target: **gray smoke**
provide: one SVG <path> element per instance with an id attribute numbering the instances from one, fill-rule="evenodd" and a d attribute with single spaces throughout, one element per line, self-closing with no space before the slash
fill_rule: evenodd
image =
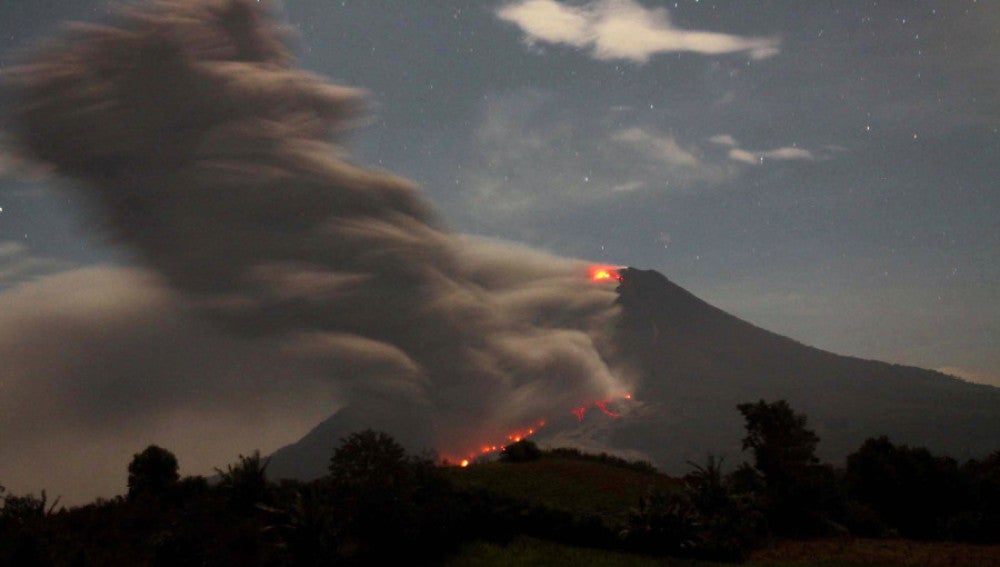
<path id="1" fill-rule="evenodd" d="M 165 282 L 171 308 L 194 313 L 234 341 L 270 360 L 259 369 L 290 363 L 301 375 L 327 382 L 348 404 L 405 404 L 410 428 L 423 432 L 427 442 L 448 456 L 464 455 L 484 442 L 499 442 L 507 432 L 628 390 L 608 365 L 609 347 L 602 339 L 615 314 L 613 286 L 589 283 L 586 263 L 448 232 L 409 181 L 351 163 L 340 137 L 357 123 L 364 93 L 336 86 L 296 68 L 283 29 L 265 2 L 246 0 L 165 0 L 123 12 L 111 26 L 73 28 L 66 36 L 33 53 L 25 64 L 6 72 L 7 134 L 18 154 L 47 164 L 90 198 L 112 238 L 132 248 Z M 240 388 L 239 378 L 230 378 L 225 389 L 213 385 L 216 375 L 205 375 L 170 386 L 169 391 L 200 390 L 207 399 Z M 144 404 L 167 403 L 140 387 L 141 394 L 122 393 L 124 412 L 138 399 Z M 301 384 L 285 376 L 282 388 L 296 389 Z"/>

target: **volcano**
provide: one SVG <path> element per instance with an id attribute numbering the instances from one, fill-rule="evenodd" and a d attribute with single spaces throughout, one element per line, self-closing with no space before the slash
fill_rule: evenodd
<path id="1" fill-rule="evenodd" d="M 936 371 L 834 354 L 764 330 L 706 303 L 656 271 L 626 268 L 617 270 L 619 314 L 617 325 L 610 329 L 618 354 L 639 374 L 631 398 L 613 401 L 615 413 L 592 411 L 578 421 L 568 407 L 566 416 L 556 416 L 533 438 L 542 446 L 571 446 L 649 460 L 668 474 L 689 472 L 691 461 L 702 462 L 708 454 L 725 457 L 728 464 L 736 464 L 750 457 L 741 453 L 743 425 L 735 405 L 745 402 L 786 399 L 796 411 L 808 415 L 808 425 L 820 436 L 819 457 L 838 464 L 869 437 L 887 435 L 895 442 L 924 447 L 960 459 L 980 457 L 1000 448 L 1000 388 L 969 383 Z M 377 400 L 371 400 L 367 409 L 353 406 L 340 410 L 297 442 L 274 452 L 270 470 L 273 476 L 309 479 L 323 475 L 333 448 L 349 433 L 369 427 L 387 431 L 413 450 L 431 449 L 428 437 L 406 425 L 407 419 Z"/>

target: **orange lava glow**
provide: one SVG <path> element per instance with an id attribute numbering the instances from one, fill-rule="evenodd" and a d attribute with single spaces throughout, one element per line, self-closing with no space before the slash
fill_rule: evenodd
<path id="1" fill-rule="evenodd" d="M 460 462 L 460 466 L 464 468 L 465 467 L 469 466 L 469 461 L 468 459 L 464 459 Z"/>
<path id="2" fill-rule="evenodd" d="M 621 276 L 618 271 L 618 267 L 596 265 L 598 266 L 592 266 L 589 271 L 591 281 L 596 282 L 601 282 L 614 280 L 617 281 L 621 281 Z"/>

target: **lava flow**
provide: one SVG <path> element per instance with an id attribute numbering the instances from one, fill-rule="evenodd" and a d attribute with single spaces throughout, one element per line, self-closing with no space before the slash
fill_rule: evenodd
<path id="1" fill-rule="evenodd" d="M 483 445 L 478 452 L 469 454 L 467 458 L 459 460 L 459 466 L 463 467 L 467 467 L 475 458 L 500 452 L 504 450 L 504 444 L 495 444 L 493 445 Z M 539 421 L 534 427 L 530 427 L 526 429 L 515 431 L 507 435 L 507 441 L 511 443 L 517 443 L 535 434 L 538 429 L 545 426 L 546 421 Z"/>
<path id="2" fill-rule="evenodd" d="M 608 404 L 615 400 L 612 399 L 594 402 L 575 408 L 572 412 L 577 418 L 578 421 L 583 421 L 586 412 L 592 407 L 596 408 L 606 415 L 614 419 L 620 418 L 620 414 L 615 412 L 608 408 Z M 621 399 L 630 400 L 632 399 L 631 394 L 626 394 L 621 395 Z"/>
<path id="3" fill-rule="evenodd" d="M 625 393 L 617 398 L 594 402 L 575 408 L 570 412 L 576 416 L 578 421 L 583 421 L 586 412 L 591 408 L 596 408 L 606 415 L 614 419 L 621 418 L 621 414 L 609 409 L 608 405 L 617 399 L 632 400 L 631 394 Z M 505 450 L 505 445 L 493 444 L 495 445 L 483 445 L 478 452 L 470 453 L 467 457 L 457 461 L 460 467 L 467 467 L 476 458 L 501 452 Z M 507 441 L 511 443 L 517 443 L 535 434 L 537 430 L 545 426 L 546 421 L 540 421 L 533 427 L 510 433 L 507 437 Z"/>

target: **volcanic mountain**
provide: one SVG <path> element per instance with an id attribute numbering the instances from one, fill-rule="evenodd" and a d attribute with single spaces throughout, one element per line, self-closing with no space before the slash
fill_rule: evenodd
<path id="1" fill-rule="evenodd" d="M 983 456 L 1000 448 L 1000 388 L 972 384 L 935 371 L 833 354 L 766 331 L 704 302 L 654 270 L 621 269 L 618 299 L 622 312 L 613 333 L 618 352 L 639 374 L 631 399 L 612 402 L 611 408 L 618 418 L 597 410 L 583 413 L 578 421 L 567 407 L 567 416 L 556 416 L 535 437 L 541 445 L 571 445 L 649 460 L 670 474 L 689 471 L 689 461 L 702 462 L 707 454 L 723 455 L 731 465 L 741 461 L 742 420 L 735 405 L 748 401 L 786 399 L 797 412 L 805 413 L 820 438 L 819 452 L 822 459 L 838 464 L 870 436 L 888 435 L 894 442 L 920 446 L 961 459 Z M 405 426 L 406 420 L 372 402 L 369 409 L 350 407 L 337 412 L 296 443 L 274 452 L 270 471 L 278 477 L 312 478 L 323 474 L 330 455 L 341 437 L 365 427 L 383 428 L 416 450 L 423 441 Z"/>

